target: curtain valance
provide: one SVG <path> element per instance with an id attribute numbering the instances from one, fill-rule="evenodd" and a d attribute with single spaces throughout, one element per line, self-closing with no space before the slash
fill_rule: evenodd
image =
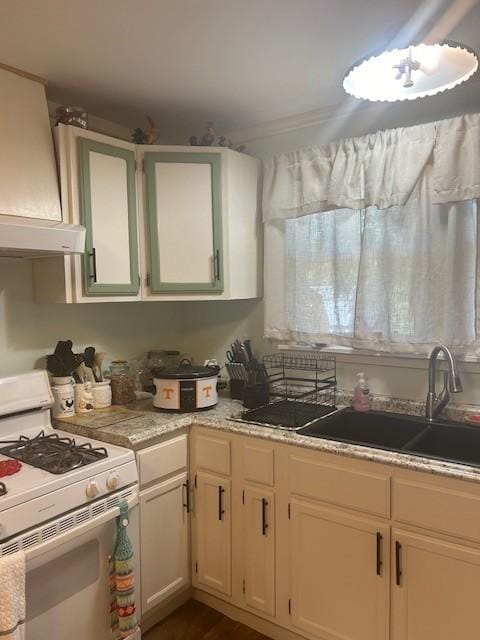
<path id="1" fill-rule="evenodd" d="M 357 209 L 375 206 L 381 209 L 404 205 L 414 197 L 427 165 L 431 163 L 433 174 L 431 201 L 438 204 L 480 198 L 480 114 L 470 114 L 451 119 L 410 127 L 379 131 L 373 134 L 277 155 L 264 165 L 263 209 L 265 221 L 288 219 L 339 208 Z"/>

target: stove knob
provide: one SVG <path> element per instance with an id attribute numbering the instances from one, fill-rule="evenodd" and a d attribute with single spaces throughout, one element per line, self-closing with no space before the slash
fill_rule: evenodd
<path id="1" fill-rule="evenodd" d="M 108 477 L 106 481 L 106 485 L 109 490 L 114 490 L 118 487 L 120 478 L 118 474 L 117 473 L 113 473 L 108 476 Z"/>
<path id="2" fill-rule="evenodd" d="M 94 480 L 90 480 L 92 481 L 89 481 L 86 487 L 86 494 L 88 498 L 95 498 L 99 493 L 99 488 L 97 482 Z"/>

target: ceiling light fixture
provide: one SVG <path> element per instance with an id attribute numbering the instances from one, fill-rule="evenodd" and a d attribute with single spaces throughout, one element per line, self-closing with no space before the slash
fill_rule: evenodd
<path id="1" fill-rule="evenodd" d="M 392 102 L 415 99 L 430 96 L 453 88 L 467 80 L 477 71 L 479 63 L 476 53 L 467 46 L 449 41 L 436 44 L 420 44 L 401 49 L 393 49 L 358 61 L 345 73 L 343 87 L 347 93 L 359 99 L 374 101 Z"/>

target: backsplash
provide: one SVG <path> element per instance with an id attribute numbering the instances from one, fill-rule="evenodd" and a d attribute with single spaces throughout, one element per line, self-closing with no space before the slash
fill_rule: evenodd
<path id="1" fill-rule="evenodd" d="M 377 411 L 391 412 L 419 416 L 425 416 L 425 401 L 412 400 L 372 394 L 370 396 L 371 402 L 370 409 Z M 472 404 L 453 403 L 452 399 L 446 408 L 440 415 L 455 421 L 464 421 L 466 415 L 479 411 L 479 407 Z M 354 393 L 342 390 L 338 390 L 336 396 L 336 403 L 338 407 L 351 406 Z"/>

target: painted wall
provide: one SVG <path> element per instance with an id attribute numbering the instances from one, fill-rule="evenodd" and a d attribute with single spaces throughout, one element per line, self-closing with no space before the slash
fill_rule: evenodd
<path id="1" fill-rule="evenodd" d="M 132 359 L 153 348 L 177 349 L 192 354 L 198 363 L 213 357 L 224 363 L 226 346 L 237 337 L 261 336 L 263 329 L 263 313 L 261 300 L 206 302 L 154 302 L 106 303 L 78 305 L 38 304 L 33 301 L 32 269 L 29 260 L 0 258 L 0 377 L 44 366 L 43 359 L 53 348 L 59 339 L 72 339 L 76 349 L 80 351 L 91 344 L 98 350 L 109 352 L 111 359 L 120 358 Z"/>

